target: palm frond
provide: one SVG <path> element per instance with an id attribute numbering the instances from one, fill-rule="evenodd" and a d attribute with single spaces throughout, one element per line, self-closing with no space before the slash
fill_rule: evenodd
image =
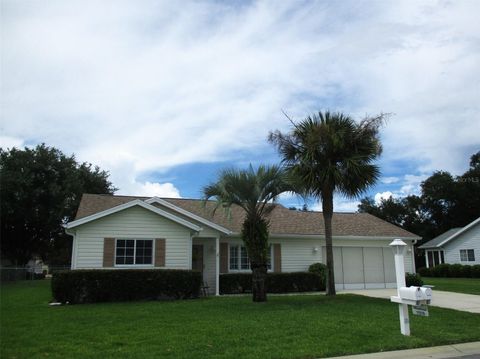
<path id="1" fill-rule="evenodd" d="M 280 194 L 290 189 L 286 176 L 285 170 L 279 166 L 267 166 L 261 165 L 256 170 L 250 165 L 248 169 L 240 170 L 231 168 L 223 170 L 219 175 L 217 181 L 204 187 L 203 192 L 204 201 L 215 198 L 216 202 L 215 210 L 221 207 L 229 208 L 233 205 L 237 205 L 243 208 L 248 216 L 256 216 L 265 217 L 273 208 L 272 203 L 275 202 Z"/>
<path id="2" fill-rule="evenodd" d="M 283 133 L 279 131 L 271 132 L 268 140 L 275 145 L 290 176 L 290 181 L 294 187 L 296 192 L 304 196 L 312 196 L 320 198 L 323 191 L 337 191 L 348 197 L 356 197 L 377 181 L 380 175 L 379 168 L 373 163 L 382 152 L 382 148 L 379 137 L 379 129 L 384 123 L 389 114 L 382 114 L 372 117 L 367 117 L 357 124 L 350 116 L 341 113 L 326 111 L 308 117 L 293 126 L 289 133 Z"/>

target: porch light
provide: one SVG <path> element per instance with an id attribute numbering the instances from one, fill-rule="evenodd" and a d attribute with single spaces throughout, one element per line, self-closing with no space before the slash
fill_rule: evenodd
<path id="1" fill-rule="evenodd" d="M 396 255 L 402 255 L 402 257 L 405 253 L 407 244 L 400 239 L 395 239 L 388 245 L 390 245 L 395 256 Z"/>

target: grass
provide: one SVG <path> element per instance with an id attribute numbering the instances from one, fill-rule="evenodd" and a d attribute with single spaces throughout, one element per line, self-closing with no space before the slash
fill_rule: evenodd
<path id="1" fill-rule="evenodd" d="M 424 277 L 423 280 L 425 285 L 435 285 L 434 290 L 446 291 L 462 293 L 480 295 L 480 278 L 450 278 Z"/>
<path id="2" fill-rule="evenodd" d="M 392 350 L 480 340 L 480 315 L 432 307 L 430 309 L 430 317 L 411 316 L 412 337 L 404 337 L 399 333 L 398 306 L 386 300 L 352 295 L 340 295 L 334 298 L 322 296 L 270 296 L 268 303 L 252 303 L 250 297 L 227 297 L 171 302 L 144 302 L 92 304 L 51 307 L 47 305 L 51 297 L 48 281 L 33 281 L 2 285 L 1 290 L 1 336 L 0 357 L 5 358 L 119 358 L 155 357 L 160 358 L 189 358 L 193 357 L 224 358 L 308 358 Z"/>

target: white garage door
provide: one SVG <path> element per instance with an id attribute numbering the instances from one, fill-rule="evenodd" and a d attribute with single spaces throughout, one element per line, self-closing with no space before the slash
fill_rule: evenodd
<path id="1" fill-rule="evenodd" d="M 334 266 L 336 289 L 343 289 L 384 288 L 393 288 L 396 286 L 394 262 L 393 254 L 390 248 L 374 247 L 334 247 Z M 326 254 L 325 247 L 323 247 L 323 262 L 326 263 Z"/>

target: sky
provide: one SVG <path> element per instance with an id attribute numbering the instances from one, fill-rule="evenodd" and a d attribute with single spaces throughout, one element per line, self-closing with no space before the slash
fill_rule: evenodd
<path id="1" fill-rule="evenodd" d="M 480 1 L 366 1 L 148 1 L 1 0 L 0 147 L 6 148 L 30 146 L 45 143 L 109 171 L 118 194 L 196 198 L 200 197 L 202 187 L 215 180 L 220 170 L 226 167 L 245 168 L 250 165 L 279 163 L 280 159 L 267 139 L 270 130 L 288 131 L 291 125 L 283 113 L 297 121 L 319 111 L 341 111 L 358 120 L 381 113 L 391 114 L 381 133 L 384 151 L 379 161 L 383 177 L 366 194 L 377 199 L 419 193 L 420 183 L 438 169 L 461 175 L 468 167 L 469 157 L 480 149 Z M 355 211 L 359 200 L 335 197 L 335 211 Z M 302 206 L 304 200 L 285 194 L 280 201 L 286 205 Z M 314 210 L 322 207 L 314 201 L 309 204 Z"/>

